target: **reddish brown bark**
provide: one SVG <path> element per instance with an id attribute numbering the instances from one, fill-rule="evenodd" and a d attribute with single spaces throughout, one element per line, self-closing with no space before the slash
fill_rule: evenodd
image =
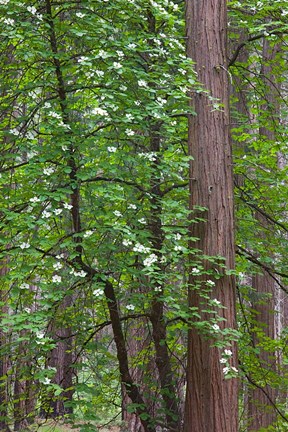
<path id="1" fill-rule="evenodd" d="M 196 64 L 198 78 L 215 102 L 221 103 L 220 109 L 215 109 L 213 102 L 204 92 L 191 94 L 191 99 L 196 115 L 189 119 L 189 152 L 193 157 L 190 174 L 191 207 L 194 211 L 192 217 L 205 217 L 205 222 L 191 223 L 191 235 L 200 239 L 191 246 L 200 250 L 206 255 L 224 257 L 227 269 L 234 268 L 234 234 L 232 161 L 229 127 L 228 75 L 227 71 L 226 36 L 227 19 L 226 2 L 222 0 L 186 0 L 187 52 Z M 226 380 L 223 374 L 219 349 L 211 347 L 213 340 L 206 337 L 194 327 L 192 321 L 192 327 L 189 332 L 188 353 L 186 410 L 184 432 L 237 432 L 237 383 L 235 379 Z M 227 307 L 221 312 L 226 321 L 222 326 L 235 328 L 235 282 L 233 277 L 223 273 L 222 278 L 214 280 L 215 286 L 211 295 Z M 190 276 L 189 305 L 193 307 L 206 308 L 200 291 L 193 289 L 196 280 Z M 206 270 L 215 270 L 215 265 L 204 259 L 202 264 Z M 206 207 L 207 211 L 198 213 L 194 206 Z M 201 312 L 201 320 L 209 320 L 211 316 Z M 233 347 L 233 365 L 237 366 L 235 347 Z M 203 281 L 198 280 L 204 287 Z"/>
<path id="2" fill-rule="evenodd" d="M 259 358 L 258 378 L 263 383 L 258 387 L 254 387 L 249 391 L 248 410 L 249 424 L 248 431 L 257 431 L 261 428 L 266 428 L 271 425 L 276 419 L 276 412 L 274 406 L 276 402 L 277 392 L 269 384 L 269 375 L 276 372 L 276 354 L 265 350 L 259 346 L 259 339 L 254 334 L 254 345 L 260 349 Z M 260 299 L 257 303 L 253 304 L 253 308 L 256 313 L 255 319 L 258 324 L 257 327 L 269 338 L 274 339 L 274 326 L 275 300 L 274 296 L 275 282 L 266 272 L 262 275 L 255 275 L 252 280 L 252 285 L 257 294 L 263 295 L 267 294 L 271 296 Z"/>

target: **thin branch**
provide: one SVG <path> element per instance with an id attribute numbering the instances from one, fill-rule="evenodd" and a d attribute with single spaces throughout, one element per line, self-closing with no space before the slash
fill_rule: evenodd
<path id="1" fill-rule="evenodd" d="M 129 186 L 133 186 L 134 187 L 142 192 L 146 192 L 144 188 L 137 184 L 133 182 L 119 178 L 113 178 L 98 176 L 83 180 L 82 179 L 82 183 L 89 183 L 98 181 L 102 181 L 120 183 L 125 184 Z"/>
<path id="2" fill-rule="evenodd" d="M 284 421 L 288 423 L 288 419 L 279 409 L 270 396 L 266 390 L 261 386 L 254 381 L 245 371 L 245 370 L 241 364 L 241 369 L 242 369 L 245 375 L 245 376 L 249 382 L 251 384 L 255 387 L 262 391 L 265 395 L 271 405 L 274 409 L 280 416 Z"/>
<path id="3" fill-rule="evenodd" d="M 239 198 L 247 205 L 255 210 L 263 216 L 269 221 L 283 229 L 284 231 L 288 232 L 288 227 L 275 219 L 270 215 L 262 209 L 256 205 L 246 200 L 243 196 L 244 195 L 240 195 Z M 236 185 L 235 185 L 237 189 L 241 191 L 241 193 L 249 196 L 250 195 L 246 192 L 240 187 Z"/>
<path id="4" fill-rule="evenodd" d="M 95 327 L 90 327 L 87 331 L 94 329 L 93 331 L 83 343 L 79 351 L 76 355 L 75 360 L 72 362 L 75 364 L 87 345 L 96 334 L 104 328 L 111 325 L 113 321 L 109 320 L 106 320 L 108 321 L 103 322 Z M 121 317 L 120 316 L 120 321 L 123 322 L 127 321 L 131 319 L 136 319 L 143 318 L 149 316 L 146 314 L 132 314 Z M 69 335 L 69 337 L 64 337 L 58 336 L 58 340 L 63 340 L 69 338 L 74 337 L 78 335 L 78 333 L 74 333 L 76 334 Z"/>
<path id="5" fill-rule="evenodd" d="M 263 263 L 256 257 L 250 252 L 244 248 L 238 245 L 237 248 L 236 252 L 239 256 L 243 256 L 244 257 L 253 263 L 260 267 L 267 272 L 270 276 L 284 292 L 288 294 L 288 289 L 279 281 L 275 275 L 275 274 L 282 277 L 287 278 L 288 278 L 288 274 L 280 272 L 277 271 Z"/>
<path id="6" fill-rule="evenodd" d="M 266 32 L 264 33 L 263 31 L 263 33 L 249 37 L 246 41 L 239 44 L 234 53 L 232 57 L 229 61 L 228 64 L 228 68 L 234 65 L 239 55 L 241 50 L 249 43 L 259 39 L 264 38 L 267 36 Z M 279 36 L 287 32 L 282 31 L 269 31 L 268 29 L 269 33 L 269 37 L 271 35 L 277 35 Z"/>

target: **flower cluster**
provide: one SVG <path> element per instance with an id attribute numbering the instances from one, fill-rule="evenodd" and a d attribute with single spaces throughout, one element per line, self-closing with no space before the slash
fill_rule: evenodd
<path id="1" fill-rule="evenodd" d="M 55 215 L 60 215 L 62 213 L 63 209 L 59 208 L 58 209 L 54 209 L 53 212 Z"/>
<path id="2" fill-rule="evenodd" d="M 138 83 L 139 87 L 147 87 L 147 82 L 144 80 L 140 79 L 139 81 L 138 79 Z"/>
<path id="3" fill-rule="evenodd" d="M 46 210 L 45 209 L 42 213 L 42 217 L 44 218 L 48 218 L 51 217 L 52 213 Z"/>
<path id="4" fill-rule="evenodd" d="M 122 213 L 120 211 L 116 210 L 113 212 L 116 217 L 122 217 Z"/>
<path id="5" fill-rule="evenodd" d="M 211 299 L 210 302 L 211 304 L 217 306 L 221 306 L 221 302 L 217 299 Z"/>
<path id="6" fill-rule="evenodd" d="M 94 231 L 92 230 L 87 230 L 83 235 L 84 238 L 88 238 L 93 235 Z"/>
<path id="7" fill-rule="evenodd" d="M 113 67 L 118 70 L 120 70 L 122 67 L 122 65 L 118 62 L 113 62 Z"/>
<path id="8" fill-rule="evenodd" d="M 108 152 L 111 153 L 115 153 L 117 151 L 117 147 L 110 146 L 108 147 L 107 148 Z"/>
<path id="9" fill-rule="evenodd" d="M 74 276 L 83 278 L 86 277 L 87 273 L 86 272 L 82 270 L 78 272 L 74 269 L 73 268 L 70 272 L 71 275 L 75 275 Z"/>
<path id="10" fill-rule="evenodd" d="M 62 279 L 61 276 L 57 275 L 53 275 L 52 278 L 52 282 L 55 283 L 61 283 Z"/>
<path id="11" fill-rule="evenodd" d="M 131 136 L 135 135 L 135 132 L 134 131 L 130 129 L 126 129 L 125 132 L 127 136 Z"/>
<path id="12" fill-rule="evenodd" d="M 148 161 L 152 162 L 156 160 L 156 153 L 150 152 L 148 153 L 139 153 L 138 156 L 145 159 L 150 160 Z"/>
<path id="13" fill-rule="evenodd" d="M 93 291 L 93 295 L 96 297 L 99 297 L 103 295 L 104 294 L 104 290 L 100 288 L 96 289 Z"/>
<path id="14" fill-rule="evenodd" d="M 56 270 L 60 270 L 63 266 L 61 262 L 57 262 L 53 264 L 53 268 Z"/>
<path id="15" fill-rule="evenodd" d="M 157 262 L 158 259 L 156 254 L 153 253 L 148 256 L 148 257 L 144 259 L 143 263 L 145 267 L 150 267 L 156 262 Z"/>
<path id="16" fill-rule="evenodd" d="M 48 114 L 50 117 L 55 118 L 61 120 L 62 120 L 62 116 L 58 113 L 54 111 L 50 111 Z"/>
<path id="17" fill-rule="evenodd" d="M 31 203 L 35 203 L 40 202 L 40 199 L 39 198 L 35 196 L 36 197 L 34 197 L 29 200 Z"/>
<path id="18" fill-rule="evenodd" d="M 193 275 L 197 275 L 201 272 L 200 271 L 198 268 L 194 267 L 195 268 L 192 268 L 191 272 Z"/>
<path id="19" fill-rule="evenodd" d="M 31 246 L 30 245 L 28 242 L 24 242 L 22 243 L 18 246 L 22 249 L 27 249 Z"/>
<path id="20" fill-rule="evenodd" d="M 86 15 L 80 12 L 76 12 L 76 14 L 75 15 L 79 18 L 84 18 Z"/>
<path id="21" fill-rule="evenodd" d="M 236 368 L 232 366 L 227 366 L 223 368 L 223 374 L 226 375 L 230 374 L 231 376 L 231 372 L 234 377 L 238 372 L 237 368 Z"/>
<path id="22" fill-rule="evenodd" d="M 233 354 L 231 350 L 226 348 L 222 354 L 222 356 L 219 361 L 220 361 L 221 364 L 225 364 L 225 367 L 223 367 L 223 373 L 226 377 L 227 375 L 231 376 L 236 376 L 236 375 L 238 372 L 237 368 L 233 366 L 231 366 L 229 362 L 230 362 L 231 359 Z"/>
<path id="23" fill-rule="evenodd" d="M 136 243 L 134 247 L 133 246 L 133 251 L 136 252 L 144 253 L 148 253 L 150 252 L 150 248 L 146 247 L 143 245 L 139 243 Z"/>
<path id="24" fill-rule="evenodd" d="M 44 19 L 43 18 L 41 14 L 37 13 L 37 10 L 35 6 L 28 6 L 27 9 L 28 13 L 29 12 L 40 20 Z"/>
<path id="25" fill-rule="evenodd" d="M 65 203 L 64 202 L 63 207 L 66 209 L 71 210 L 73 207 L 71 204 Z"/>
<path id="26" fill-rule="evenodd" d="M 43 174 L 49 176 L 54 173 L 54 169 L 52 167 L 48 167 L 43 169 Z"/>
<path id="27" fill-rule="evenodd" d="M 8 25 L 13 26 L 15 22 L 14 19 L 9 18 L 5 18 L 3 21 L 4 23 Z"/>
<path id="28" fill-rule="evenodd" d="M 92 113 L 96 115 L 107 116 L 109 115 L 107 111 L 106 110 L 99 107 L 95 108 L 94 108 L 92 112 Z"/>
<path id="29" fill-rule="evenodd" d="M 123 239 L 122 244 L 125 246 L 129 246 L 133 244 L 133 242 L 131 240 L 127 239 Z"/>

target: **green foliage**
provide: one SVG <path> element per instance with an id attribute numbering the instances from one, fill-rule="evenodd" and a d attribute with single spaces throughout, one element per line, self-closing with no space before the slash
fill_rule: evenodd
<path id="1" fill-rule="evenodd" d="M 287 1 L 229 2 L 231 61 L 229 75 L 236 90 L 231 99 L 233 130 L 235 175 L 241 180 L 235 190 L 237 217 L 237 243 L 240 247 L 236 274 L 239 284 L 239 330 L 221 329 L 220 310 L 226 306 L 212 296 L 215 282 L 228 274 L 222 257 L 208 257 L 190 246 L 198 239 L 189 237 L 189 224 L 205 220 L 205 209 L 201 208 L 203 218 L 194 219 L 188 210 L 189 158 L 186 151 L 188 117 L 195 114 L 189 104 L 190 93 L 201 89 L 191 63 L 185 56 L 184 5 L 166 1 L 128 0 L 65 2 L 34 2 L 9 0 L 0 2 L 1 24 L 0 38 L 1 52 L 0 108 L 1 116 L 0 184 L 1 190 L 0 241 L 1 303 L 1 356 L 10 359 L 7 382 L 9 401 L 13 401 L 13 387 L 19 369 L 22 380 L 37 386 L 34 409 L 39 412 L 47 394 L 54 400 L 65 400 L 64 384 L 57 381 L 57 371 L 50 365 L 52 353 L 65 341 L 71 341 L 65 354 L 73 354 L 73 411 L 83 430 L 95 430 L 96 424 L 118 415 L 121 409 L 120 380 L 105 291 L 106 280 L 113 284 L 126 342 L 132 337 L 135 344 L 129 353 L 129 365 L 135 374 L 136 386 L 144 386 L 146 398 L 159 422 L 163 421 L 165 410 L 155 364 L 155 351 L 149 319 L 153 305 L 161 303 L 167 335 L 159 343 L 168 347 L 175 379 L 181 383 L 185 371 L 187 330 L 192 326 L 211 340 L 211 346 L 219 347 L 226 379 L 240 375 L 231 367 L 228 353 L 231 342 L 238 339 L 243 379 L 246 372 L 260 385 L 259 352 L 280 353 L 287 364 L 286 331 L 277 339 L 267 337 L 253 309 L 255 294 L 249 283 L 243 284 L 244 276 L 259 274 L 259 263 L 287 281 L 287 225 L 284 205 L 287 201 L 287 164 L 280 161 L 287 151 L 285 132 L 286 107 L 280 90 L 274 102 L 267 95 L 268 82 L 261 78 L 261 71 L 267 64 L 279 90 L 286 78 Z M 286 383 L 285 366 L 280 374 L 268 368 L 266 377 L 272 387 L 281 388 Z M 197 290 L 201 298 L 201 310 L 187 306 L 187 289 Z M 271 49 L 281 45 L 271 63 L 262 56 L 263 41 L 268 39 Z M 188 273 L 191 269 L 206 280 L 188 287 Z M 245 38 L 245 48 L 237 53 L 239 34 Z M 204 271 L 201 259 L 207 259 L 214 270 Z M 240 96 L 245 93 L 245 112 L 239 110 Z M 256 210 L 269 222 L 265 224 L 254 215 Z M 257 335 L 258 342 L 254 347 L 251 343 L 251 332 Z M 261 303 L 270 299 L 260 294 L 256 300 Z M 213 109 L 222 109 L 219 101 L 213 100 Z M 200 321 L 200 312 L 205 312 L 210 319 Z M 240 55 L 245 49 L 248 55 L 243 59 Z M 13 404 L 7 402 L 10 416 Z M 141 418 L 149 419 L 144 411 Z"/>
<path id="2" fill-rule="evenodd" d="M 142 316 L 149 314 L 152 301 L 160 302 L 169 306 L 169 319 L 175 323 L 182 316 L 181 308 L 185 307 L 186 271 L 180 277 L 179 270 L 188 254 L 188 159 L 186 152 L 187 117 L 192 112 L 188 104 L 188 88 L 197 85 L 191 63 L 185 56 L 183 11 L 174 3 L 163 5 L 146 1 L 124 2 L 120 0 L 105 3 L 85 1 L 76 6 L 67 1 L 60 4 L 19 2 L 12 0 L 1 4 L 4 16 L 1 34 L 2 65 L 5 72 L 1 84 L 2 139 L 5 144 L 1 151 L 1 229 L 4 234 L 0 250 L 3 272 L 3 299 L 7 295 L 9 311 L 3 310 L 3 323 L 9 346 L 16 358 L 24 342 L 27 349 L 27 361 L 31 366 L 31 377 L 39 382 L 39 403 L 47 397 L 63 399 L 62 384 L 49 366 L 51 353 L 60 348 L 68 329 L 73 338 L 74 369 L 77 373 L 73 404 L 74 411 L 87 424 L 115 411 L 108 407 L 112 400 L 119 407 L 119 381 L 113 350 L 109 356 L 111 333 L 105 334 L 108 312 L 105 294 L 105 281 L 109 280 L 114 286 L 122 319 L 127 320 L 129 315 Z M 169 345 L 173 347 L 184 329 L 180 328 L 169 335 Z M 99 406 L 99 413 L 95 413 L 95 406 Z"/>

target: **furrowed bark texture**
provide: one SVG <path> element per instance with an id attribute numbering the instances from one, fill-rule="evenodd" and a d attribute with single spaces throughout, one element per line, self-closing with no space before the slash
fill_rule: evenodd
<path id="1" fill-rule="evenodd" d="M 206 217 L 206 222 L 191 223 L 191 235 L 200 239 L 190 246 L 200 249 L 205 255 L 213 256 L 217 255 L 225 258 L 225 263 L 228 269 L 234 268 L 234 242 L 233 189 L 231 147 L 229 132 L 229 115 L 227 59 L 226 49 L 227 43 L 226 37 L 227 19 L 226 1 L 220 0 L 186 0 L 187 52 L 195 63 L 199 81 L 203 84 L 203 90 L 208 90 L 210 97 L 205 92 L 191 94 L 191 102 L 196 114 L 189 119 L 189 153 L 195 158 L 191 163 L 190 179 L 191 197 L 190 205 L 192 210 L 197 206 L 205 207 L 207 211 L 198 213 L 194 211 L 192 217 Z M 237 382 L 233 379 L 225 380 L 223 373 L 223 366 L 219 361 L 222 355 L 218 348 L 212 347 L 213 339 L 203 335 L 191 323 L 192 327 L 189 332 L 188 349 L 187 388 L 184 432 L 237 432 Z M 222 278 L 214 280 L 215 284 L 211 293 L 211 298 L 217 298 L 226 308 L 220 312 L 226 320 L 221 327 L 235 327 L 235 278 L 223 274 Z M 199 290 L 193 289 L 195 278 L 190 276 L 189 306 L 205 310 L 205 302 Z M 202 265 L 208 270 L 217 267 L 204 259 Z M 230 365 L 237 366 L 235 347 L 232 345 L 233 354 Z M 201 320 L 210 320 L 212 315 L 201 312 Z M 222 104 L 219 109 L 215 109 L 213 102 Z M 205 281 L 200 278 L 197 282 L 204 286 Z M 225 272 L 219 268 L 220 273 Z"/>
<path id="2" fill-rule="evenodd" d="M 252 432 L 257 431 L 261 428 L 266 428 L 272 425 L 276 419 L 276 411 L 274 405 L 276 403 L 277 391 L 269 385 L 269 379 L 270 371 L 276 373 L 276 353 L 269 352 L 259 348 L 259 371 L 261 374 L 261 381 L 266 384 L 251 389 L 249 393 L 248 413 L 249 419 L 249 425 L 247 430 Z M 252 285 L 256 292 L 263 294 L 272 294 L 271 298 L 260 301 L 256 304 L 253 304 L 253 308 L 256 312 L 255 320 L 257 320 L 258 326 L 268 338 L 274 339 L 274 325 L 275 297 L 274 293 L 275 287 L 275 283 L 268 273 L 261 275 L 253 276 Z M 254 335 L 254 343 L 257 347 L 259 341 L 256 335 Z"/>

